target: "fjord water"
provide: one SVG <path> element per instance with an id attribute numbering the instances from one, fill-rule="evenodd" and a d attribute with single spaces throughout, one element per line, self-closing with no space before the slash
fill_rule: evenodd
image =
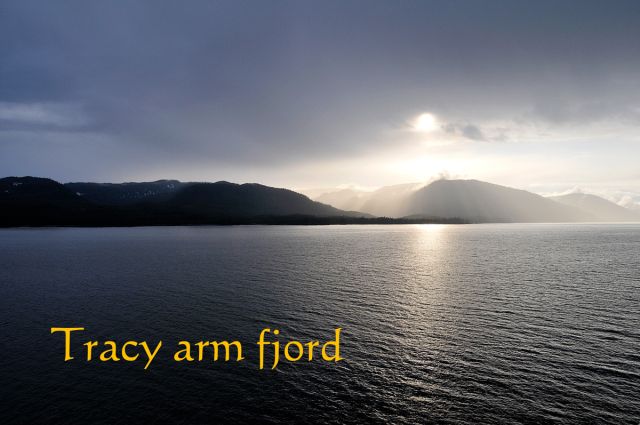
<path id="1" fill-rule="evenodd" d="M 26 229 L 0 230 L 0 293 L 2 333 L 2 423 L 245 423 L 253 418 L 263 423 L 586 423 L 637 424 L 640 419 L 640 224 L 509 225 L 340 226 L 302 227 L 290 226 Z M 330 340 L 336 327 L 342 327 L 341 354 L 346 360 L 338 363 L 313 362 L 281 363 L 277 370 L 258 370 L 255 340 L 263 327 L 281 329 L 281 340 Z M 163 340 L 165 347 L 146 372 L 142 362 L 104 363 L 83 359 L 83 341 Z M 239 339 L 248 357 L 244 362 L 174 363 L 171 350 L 182 338 L 190 341 Z M 86 332 L 72 336 L 73 361 L 63 362 L 63 335 L 50 335 L 51 326 L 82 326 Z"/>

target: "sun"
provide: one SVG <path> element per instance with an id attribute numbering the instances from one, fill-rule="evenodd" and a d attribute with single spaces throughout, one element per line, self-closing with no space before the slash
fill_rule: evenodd
<path id="1" fill-rule="evenodd" d="M 415 131 L 424 132 L 430 132 L 436 130 L 438 126 L 437 119 L 433 114 L 429 113 L 423 113 L 414 119 L 412 126 Z"/>

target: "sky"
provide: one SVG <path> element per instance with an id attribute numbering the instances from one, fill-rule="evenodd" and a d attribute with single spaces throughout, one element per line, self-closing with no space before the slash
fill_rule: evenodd
<path id="1" fill-rule="evenodd" d="M 186 1 L 4 1 L 0 5 L 0 175 L 42 175 L 61 181 L 142 181 L 169 178 L 191 181 L 255 182 L 294 189 L 345 186 L 368 188 L 428 180 L 438 176 L 479 179 L 545 194 L 585 191 L 601 194 L 620 202 L 640 202 L 640 1 L 458 1 Z"/>

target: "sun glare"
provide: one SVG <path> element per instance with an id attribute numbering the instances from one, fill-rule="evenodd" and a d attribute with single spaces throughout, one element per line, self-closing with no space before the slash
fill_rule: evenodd
<path id="1" fill-rule="evenodd" d="M 425 132 L 429 132 L 433 131 L 437 129 L 437 122 L 436 118 L 433 114 L 427 113 L 423 113 L 416 118 L 413 123 L 413 127 L 415 131 Z"/>

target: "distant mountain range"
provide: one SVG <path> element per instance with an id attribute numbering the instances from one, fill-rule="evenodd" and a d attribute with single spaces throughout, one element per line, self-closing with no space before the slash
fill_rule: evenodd
<path id="1" fill-rule="evenodd" d="M 33 177 L 7 177 L 0 180 L 0 226 L 78 225 L 83 226 L 215 224 L 337 224 L 360 223 L 431 223 L 640 221 L 640 213 L 620 206 L 593 195 L 576 194 L 547 198 L 525 191 L 474 180 L 438 180 L 427 185 L 409 184 L 385 187 L 373 192 L 362 192 L 346 189 L 325 193 L 313 200 L 302 194 L 290 190 L 270 187 L 258 184 L 238 184 L 222 181 L 214 183 L 181 182 L 173 180 L 137 183 L 59 183 L 50 179 Z"/>
<path id="2" fill-rule="evenodd" d="M 312 199 L 334 206 L 341 205 L 337 208 L 346 208 L 359 211 L 365 211 L 375 216 L 400 217 L 407 215 L 406 204 L 408 198 L 425 185 L 418 183 L 409 183 L 383 187 L 373 192 L 366 192 L 353 189 L 343 189 L 324 193 Z"/>
<path id="3" fill-rule="evenodd" d="M 564 195 L 551 197 L 549 198 L 559 203 L 580 209 L 587 212 L 602 221 L 631 221 L 638 220 L 640 216 L 640 211 L 628 209 L 597 196 L 589 194 L 578 193 Z"/>
<path id="4" fill-rule="evenodd" d="M 595 218 L 584 211 L 561 204 L 554 201 L 529 192 L 474 180 L 438 180 L 417 191 L 408 198 L 405 215 L 416 216 L 453 216 L 460 217 L 473 222 L 557 222 L 588 221 Z"/>
<path id="5" fill-rule="evenodd" d="M 601 222 L 640 221 L 640 213 L 597 196 L 584 194 L 574 194 L 547 198 L 533 193 L 475 180 L 449 180 L 441 179 L 426 185 L 415 183 L 384 187 L 372 192 L 366 192 L 353 189 L 340 189 L 323 193 L 313 199 L 341 208 L 348 205 L 350 209 L 366 212 L 375 216 L 406 217 L 416 218 L 421 217 L 455 217 L 467 222 L 576 222 L 597 221 Z"/>

